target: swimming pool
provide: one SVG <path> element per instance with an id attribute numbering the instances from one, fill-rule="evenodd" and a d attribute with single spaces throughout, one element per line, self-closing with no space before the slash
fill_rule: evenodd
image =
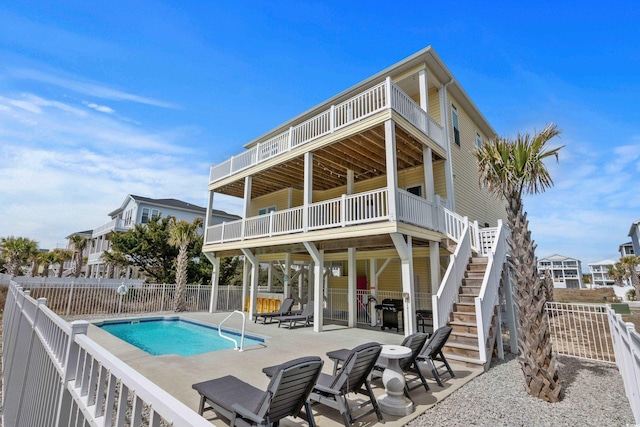
<path id="1" fill-rule="evenodd" d="M 177 354 L 183 356 L 188 356 L 220 350 L 234 348 L 234 344 L 230 341 L 219 336 L 218 328 L 177 318 L 154 318 L 150 319 L 119 320 L 99 322 L 95 325 L 128 343 L 133 345 L 154 356 L 170 354 Z M 244 347 L 259 344 L 264 344 L 264 339 L 245 335 Z M 223 329 L 224 334 L 236 339 L 240 345 L 240 334 Z"/>

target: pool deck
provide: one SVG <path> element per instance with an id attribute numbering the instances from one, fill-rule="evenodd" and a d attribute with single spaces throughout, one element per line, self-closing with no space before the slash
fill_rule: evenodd
<path id="1" fill-rule="evenodd" d="M 279 364 L 298 357 L 317 355 L 324 360 L 323 373 L 332 374 L 333 364 L 326 356 L 326 352 L 342 348 L 351 348 L 367 342 L 374 341 L 384 344 L 400 344 L 404 335 L 393 332 L 367 329 L 356 329 L 334 324 L 324 325 L 323 333 L 314 333 L 312 327 L 300 327 L 289 330 L 285 327 L 278 328 L 277 324 L 255 324 L 247 319 L 246 334 L 266 338 L 265 345 L 248 347 L 243 352 L 224 350 L 186 357 L 174 355 L 152 356 L 93 325 L 89 327 L 88 336 L 159 386 L 196 411 L 199 403 L 199 395 L 191 388 L 191 384 L 228 375 L 233 375 L 264 390 L 270 381 L 260 370 L 264 367 Z M 439 387 L 425 366 L 423 370 L 431 391 L 427 393 L 422 387 L 410 392 L 415 404 L 415 412 L 402 418 L 382 413 L 387 426 L 401 426 L 410 421 L 483 372 L 482 367 L 476 368 L 450 363 L 457 378 L 444 377 L 444 387 Z M 343 426 L 339 412 L 320 405 L 314 405 L 313 410 L 316 423 L 320 426 Z M 230 313 L 181 313 L 180 317 L 217 325 Z M 225 328 L 241 330 L 242 324 L 240 316 L 234 316 L 225 323 Z M 281 421 L 280 426 L 307 425 L 304 419 L 287 418 Z M 213 412 L 206 412 L 204 416 L 215 425 L 226 426 L 225 419 L 217 418 Z M 362 426 L 377 424 L 377 417 L 373 414 L 354 424 Z M 374 393 L 378 397 L 385 392 L 380 379 L 372 381 Z M 361 401 L 361 396 L 351 394 L 348 398 Z"/>

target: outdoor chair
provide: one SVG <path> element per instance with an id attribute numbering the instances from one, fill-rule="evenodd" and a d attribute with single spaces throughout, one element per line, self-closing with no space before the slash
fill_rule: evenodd
<path id="1" fill-rule="evenodd" d="M 283 299 L 283 301 L 278 310 L 273 312 L 267 313 L 254 313 L 254 323 L 257 323 L 258 318 L 262 318 L 262 323 L 266 324 L 268 319 L 270 324 L 273 318 L 281 316 L 290 314 L 294 301 L 294 300 L 290 298 Z"/>
<path id="2" fill-rule="evenodd" d="M 447 361 L 442 351 L 443 348 L 451 333 L 452 328 L 448 326 L 442 326 L 436 330 L 429 340 L 425 344 L 421 352 L 417 357 L 417 362 L 424 361 L 429 365 L 432 373 L 439 386 L 443 387 L 441 376 L 448 372 L 453 379 L 455 375 Z M 440 365 L 436 364 L 441 361 Z"/>
<path id="3" fill-rule="evenodd" d="M 401 345 L 410 348 L 412 352 L 410 356 L 399 360 L 399 365 L 405 376 L 405 395 L 410 398 L 409 393 L 410 391 L 423 386 L 428 393 L 430 389 L 419 367 L 416 359 L 420 353 L 427 339 L 428 335 L 423 333 L 415 333 L 405 337 Z M 349 354 L 349 349 L 342 349 L 326 353 L 328 357 L 334 361 L 334 374 L 339 367 L 344 363 Z M 381 377 L 388 364 L 388 360 L 381 356 L 377 361 L 371 376 L 378 378 Z M 415 378 L 407 379 L 406 377 L 408 373 L 415 374 Z M 419 383 L 412 386 L 412 383 Z"/>
<path id="4" fill-rule="evenodd" d="M 307 419 L 310 426 L 315 426 L 308 398 L 309 394 L 317 380 L 324 362 L 317 356 L 299 358 L 274 367 L 269 385 L 266 391 L 261 390 L 233 376 L 228 376 L 199 383 L 192 386 L 200 395 L 199 415 L 203 415 L 204 411 L 211 410 L 229 420 L 231 426 L 272 425 L 277 425 L 280 419 L 289 416 L 297 417 L 304 405 Z"/>
<path id="5" fill-rule="evenodd" d="M 278 323 L 278 328 L 284 323 L 288 323 L 288 328 L 290 329 L 298 323 L 303 323 L 304 326 L 309 326 L 313 320 L 314 312 L 314 301 L 310 300 L 304 308 L 300 314 L 295 314 L 276 317 L 274 318 Z"/>
<path id="6" fill-rule="evenodd" d="M 369 378 L 382 349 L 381 344 L 370 342 L 356 347 L 351 351 L 336 375 L 321 374 L 309 397 L 310 402 L 328 406 L 339 411 L 343 419 L 344 425 L 348 427 L 360 419 L 375 412 L 380 423 L 384 421 L 372 390 Z M 348 393 L 360 393 L 368 396 L 369 400 L 350 406 L 347 396 Z M 370 405 L 373 407 L 369 410 L 356 415 L 355 413 Z M 362 390 L 363 385 L 366 390 Z"/>

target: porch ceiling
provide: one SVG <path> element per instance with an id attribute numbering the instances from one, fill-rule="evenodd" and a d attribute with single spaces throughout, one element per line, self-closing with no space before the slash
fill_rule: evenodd
<path id="1" fill-rule="evenodd" d="M 354 181 L 358 182 L 386 174 L 384 125 L 379 125 L 356 134 L 351 135 L 332 144 L 314 151 L 313 162 L 314 169 L 313 180 L 313 190 L 326 190 L 346 185 L 347 181 L 347 170 L 354 170 Z M 300 156 L 253 175 L 251 198 L 262 196 L 286 188 L 303 189 L 304 165 L 304 158 Z M 398 170 L 410 168 L 423 164 L 422 151 L 422 144 L 402 128 L 396 125 L 396 138 Z M 218 188 L 216 192 L 242 198 L 244 194 L 244 179 L 240 179 L 225 186 Z M 439 158 L 434 153 L 434 161 Z"/>

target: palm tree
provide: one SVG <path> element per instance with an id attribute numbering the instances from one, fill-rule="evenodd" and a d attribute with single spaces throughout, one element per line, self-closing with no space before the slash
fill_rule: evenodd
<path id="1" fill-rule="evenodd" d="M 176 312 L 185 311 L 186 307 L 186 291 L 187 277 L 188 255 L 188 246 L 196 240 L 198 227 L 202 224 L 202 218 L 196 218 L 192 223 L 184 220 L 178 220 L 174 217 L 171 217 L 171 224 L 169 230 L 169 244 L 178 248 L 179 251 L 176 263 L 176 287 L 174 299 L 174 309 Z"/>
<path id="2" fill-rule="evenodd" d="M 636 270 L 636 266 L 640 265 L 640 256 L 629 255 L 621 258 L 620 261 L 621 266 L 627 270 L 632 284 L 636 290 L 636 293 L 640 293 L 640 278 Z"/>
<path id="3" fill-rule="evenodd" d="M 84 251 L 88 245 L 90 243 L 91 239 L 78 234 L 74 234 L 70 239 L 73 244 L 75 251 L 74 255 L 75 259 L 73 276 L 77 278 L 80 276 L 82 270 L 83 262 L 83 255 Z"/>
<path id="4" fill-rule="evenodd" d="M 621 262 L 615 262 L 617 263 L 607 266 L 607 276 L 612 280 L 618 285 L 623 286 L 625 281 L 630 278 L 629 272 L 623 265 Z"/>
<path id="5" fill-rule="evenodd" d="M 54 252 L 47 252 L 41 254 L 41 261 L 43 268 L 43 274 L 42 272 L 43 277 L 48 277 L 49 273 L 49 268 L 51 264 L 55 263 L 55 256 Z"/>
<path id="6" fill-rule="evenodd" d="M 59 264 L 57 275 L 58 278 L 61 278 L 64 270 L 64 263 L 72 259 L 72 252 L 67 250 L 59 249 L 55 249 L 52 251 L 53 255 L 53 264 Z"/>
<path id="7" fill-rule="evenodd" d="M 22 237 L 9 236 L 1 239 L 0 244 L 2 248 L 2 256 L 5 261 L 6 270 L 8 275 L 16 276 L 20 274 L 22 266 L 24 266 L 34 255 L 38 253 L 38 244 L 36 241 Z"/>
<path id="8" fill-rule="evenodd" d="M 507 222 L 512 231 L 508 242 L 511 255 L 509 259 L 510 266 L 515 273 L 516 305 L 518 312 L 519 337 L 518 335 L 519 362 L 525 378 L 525 388 L 528 393 L 549 402 L 558 402 L 561 398 L 561 382 L 558 377 L 555 357 L 552 351 L 547 318 L 544 314 L 546 298 L 546 293 L 536 269 L 535 247 L 528 225 L 527 215 L 523 210 L 523 195 L 542 193 L 554 184 L 543 160 L 554 155 L 557 161 L 560 148 L 548 149 L 545 144 L 560 133 L 556 125 L 549 124 L 539 133 L 531 134 L 518 134 L 515 140 L 507 138 L 497 138 L 482 145 L 474 153 L 477 157 L 481 184 L 487 187 L 491 193 L 506 200 Z"/>

